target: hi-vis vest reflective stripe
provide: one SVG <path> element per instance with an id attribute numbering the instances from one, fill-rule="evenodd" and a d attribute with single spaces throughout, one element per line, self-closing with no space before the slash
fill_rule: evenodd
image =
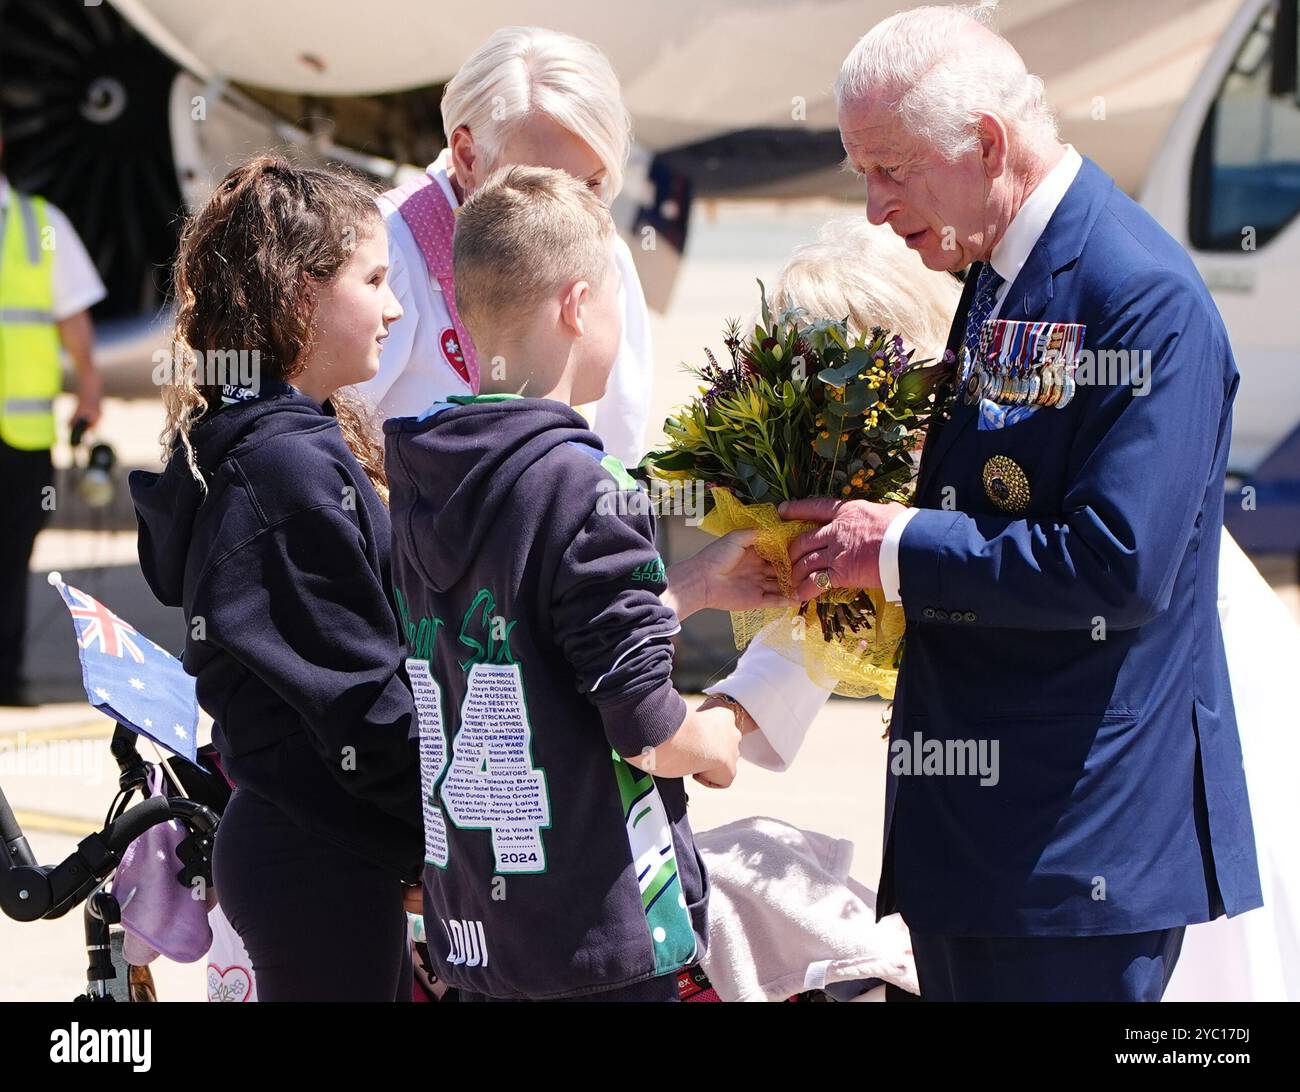
<path id="1" fill-rule="evenodd" d="M 58 329 L 53 314 L 53 248 L 43 246 L 42 233 L 47 223 L 43 199 L 21 195 L 10 188 L 10 199 L 0 218 L 0 439 L 12 447 L 27 450 L 49 449 L 56 441 L 53 402 L 62 385 Z"/>

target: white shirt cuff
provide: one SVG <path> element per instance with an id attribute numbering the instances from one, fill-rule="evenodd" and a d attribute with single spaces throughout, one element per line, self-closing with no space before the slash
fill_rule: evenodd
<path id="1" fill-rule="evenodd" d="M 879 571 L 881 579 L 881 585 L 886 601 L 897 603 L 901 601 L 899 562 L 899 546 L 903 532 L 908 522 L 920 511 L 914 508 L 909 508 L 894 518 L 888 526 L 881 542 L 879 557 Z"/>
<path id="2" fill-rule="evenodd" d="M 731 675 L 705 690 L 709 694 L 725 693 L 738 701 L 758 725 L 758 730 L 743 736 L 740 747 L 741 757 L 761 767 L 777 771 L 784 771 L 794 759 L 814 721 L 832 693 L 810 680 L 802 666 L 764 643 L 766 629 L 744 651 Z M 771 625 L 786 624 L 779 620 Z"/>

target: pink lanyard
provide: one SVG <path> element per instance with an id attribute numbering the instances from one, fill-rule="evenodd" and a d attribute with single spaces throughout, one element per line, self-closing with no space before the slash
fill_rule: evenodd
<path id="1" fill-rule="evenodd" d="M 449 330 L 442 334 L 441 347 L 445 357 L 476 394 L 479 388 L 479 374 L 477 356 L 471 338 L 461 322 L 456 306 L 452 266 L 452 243 L 455 227 L 455 214 L 442 189 L 427 173 L 420 178 L 383 195 L 397 207 L 424 257 L 430 276 L 440 285 L 454 330 L 454 338 Z"/>

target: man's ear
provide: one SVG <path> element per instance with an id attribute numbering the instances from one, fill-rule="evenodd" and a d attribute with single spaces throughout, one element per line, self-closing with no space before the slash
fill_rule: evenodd
<path id="1" fill-rule="evenodd" d="M 987 113 L 980 115 L 979 128 L 979 143 L 981 160 L 986 176 L 990 180 L 997 178 L 1005 171 L 1008 157 L 1008 131 L 1002 120 L 994 114 Z"/>
<path id="2" fill-rule="evenodd" d="M 579 280 L 572 283 L 567 289 L 561 302 L 560 319 L 563 326 L 575 337 L 585 336 L 586 308 L 591 296 L 591 286 L 586 280 Z"/>

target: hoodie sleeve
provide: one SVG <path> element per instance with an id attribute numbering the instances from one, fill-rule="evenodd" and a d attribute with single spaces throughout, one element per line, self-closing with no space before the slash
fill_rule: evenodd
<path id="1" fill-rule="evenodd" d="M 315 750 L 344 790 L 419 828 L 420 823 L 417 744 L 408 738 L 415 706 L 404 677 L 404 651 L 384 589 L 374 577 L 360 529 L 335 505 L 304 508 L 274 523 L 212 565 L 197 584 L 190 629 L 202 618 L 204 643 L 220 648 L 239 662 L 296 711 Z"/>
<path id="2" fill-rule="evenodd" d="M 656 548 L 653 521 L 649 515 L 608 512 L 598 503 L 577 531 L 561 559 L 554 578 L 552 608 L 557 642 L 577 675 L 580 690 L 600 712 L 609 744 L 621 755 L 634 756 L 669 739 L 683 723 L 688 707 L 672 685 L 673 648 L 670 637 L 681 629 L 676 616 L 659 598 L 666 585 L 663 563 Z"/>

